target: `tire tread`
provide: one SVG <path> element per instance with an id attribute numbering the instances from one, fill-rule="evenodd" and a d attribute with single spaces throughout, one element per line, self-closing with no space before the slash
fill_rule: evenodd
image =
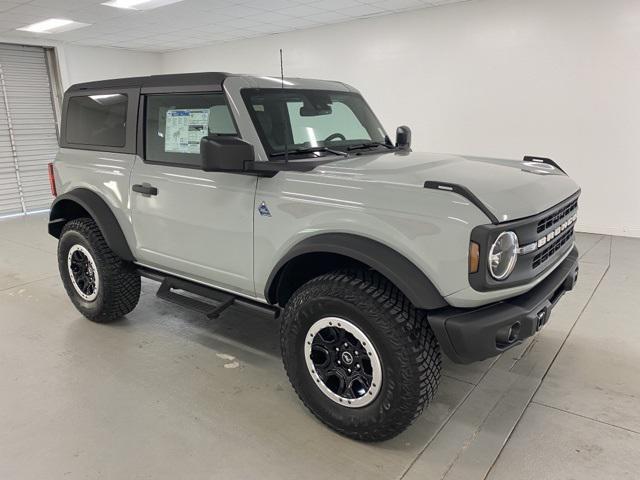
<path id="1" fill-rule="evenodd" d="M 101 286 L 104 290 L 104 301 L 101 308 L 96 312 L 90 312 L 85 309 L 79 310 L 90 320 L 100 323 L 108 323 L 116 320 L 131 312 L 136 306 L 139 300 L 141 289 L 140 275 L 133 269 L 131 264 L 127 263 L 115 254 L 108 245 L 95 221 L 89 218 L 80 218 L 68 221 L 65 225 L 60 236 L 61 240 L 67 231 L 76 231 L 88 241 L 95 253 L 100 275 Z M 70 297 L 76 294 L 69 282 L 65 282 L 65 287 Z M 59 263 L 62 276 L 66 265 L 66 259 L 60 258 Z"/>
<path id="2" fill-rule="evenodd" d="M 313 279 L 296 291 L 287 305 L 281 328 L 281 346 L 287 374 L 294 387 L 296 379 L 292 377 L 286 361 L 288 349 L 292 348 L 288 341 L 287 332 L 291 322 L 295 322 L 295 312 L 307 299 L 312 298 L 321 291 L 325 292 L 333 286 L 335 293 L 343 296 L 347 301 L 354 302 L 368 318 L 386 318 L 392 321 L 377 323 L 389 331 L 385 339 L 391 343 L 391 349 L 406 354 L 405 362 L 407 366 L 400 373 L 403 377 L 399 383 L 406 385 L 417 383 L 418 388 L 412 390 L 403 400 L 401 406 L 385 416 L 385 421 L 364 428 L 337 425 L 328 422 L 314 411 L 296 388 L 296 392 L 301 400 L 318 419 L 330 427 L 347 436 L 365 441 L 379 441 L 392 438 L 404 430 L 416 420 L 433 399 L 438 388 L 441 375 L 441 355 L 439 346 L 427 320 L 427 312 L 414 307 L 401 291 L 385 278 L 373 270 L 348 270 L 328 273 Z"/>

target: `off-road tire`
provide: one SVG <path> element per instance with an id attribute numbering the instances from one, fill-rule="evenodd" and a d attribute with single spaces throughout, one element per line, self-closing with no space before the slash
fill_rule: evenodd
<path id="1" fill-rule="evenodd" d="M 404 431 L 423 411 L 433 399 L 438 387 L 441 374 L 441 355 L 439 346 L 427 321 L 426 312 L 415 308 L 395 286 L 375 272 L 358 270 L 329 273 L 313 279 L 298 289 L 285 307 L 281 328 L 281 347 L 284 366 L 291 383 L 301 400 L 318 419 L 341 434 L 362 441 L 381 441 L 389 439 Z M 345 407 L 328 398 L 316 384 L 306 364 L 304 346 L 309 328 L 315 321 L 325 317 L 336 317 L 345 319 L 357 326 L 370 338 L 380 358 L 383 374 L 381 387 L 375 399 L 367 405 L 357 408 Z"/>
<path id="2" fill-rule="evenodd" d="M 100 323 L 107 323 L 117 320 L 133 310 L 137 304 L 140 296 L 141 288 L 140 276 L 135 270 L 132 265 L 124 261 L 109 248 L 100 230 L 94 221 L 89 218 L 79 218 L 67 222 L 62 231 L 58 246 L 58 261 L 59 271 L 65 288 L 74 306 L 88 319 Z M 95 263 L 99 277 L 99 284 L 96 298 L 91 301 L 87 301 L 80 296 L 74 286 L 69 273 L 67 256 L 69 251 L 75 244 L 83 247 L 89 252 Z"/>

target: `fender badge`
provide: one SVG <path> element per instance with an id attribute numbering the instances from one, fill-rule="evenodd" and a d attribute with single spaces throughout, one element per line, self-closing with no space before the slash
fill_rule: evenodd
<path id="1" fill-rule="evenodd" d="M 258 210 L 261 216 L 264 216 L 271 217 L 271 214 L 265 202 L 263 201 L 262 201 L 258 208 Z"/>

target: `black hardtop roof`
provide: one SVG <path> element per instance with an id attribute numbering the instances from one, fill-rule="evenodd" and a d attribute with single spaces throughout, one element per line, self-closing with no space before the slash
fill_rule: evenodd
<path id="1" fill-rule="evenodd" d="M 130 77 L 89 82 L 74 84 L 66 92 L 75 92 L 85 90 L 94 90 L 118 88 L 154 88 L 177 87 L 201 87 L 214 90 L 222 90 L 222 82 L 231 74 L 223 72 L 201 72 L 197 73 L 171 74 L 136 77 Z"/>

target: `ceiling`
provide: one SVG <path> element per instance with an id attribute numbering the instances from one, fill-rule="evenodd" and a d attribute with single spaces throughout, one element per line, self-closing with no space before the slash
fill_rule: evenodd
<path id="1" fill-rule="evenodd" d="M 162 52 L 261 36 L 382 15 L 458 2 L 466 0 L 186 0 L 150 10 L 138 10 L 122 9 L 101 5 L 106 0 L 0 0 L 0 37 L 9 41 L 42 38 L 81 45 L 113 47 L 156 52 Z M 90 26 L 62 33 L 52 34 L 38 34 L 19 31 L 15 29 L 50 18 L 62 18 L 90 24 Z"/>

